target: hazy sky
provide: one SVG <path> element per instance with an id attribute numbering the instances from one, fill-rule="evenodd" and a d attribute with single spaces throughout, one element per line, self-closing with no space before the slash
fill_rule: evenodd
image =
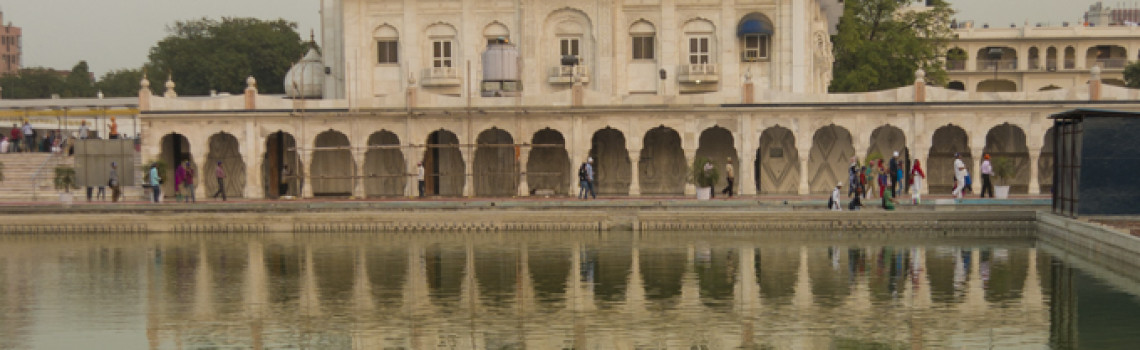
<path id="1" fill-rule="evenodd" d="M 23 28 L 24 67 L 42 66 L 60 69 L 69 69 L 80 60 L 87 60 L 96 74 L 100 75 L 108 70 L 139 67 L 145 61 L 148 50 L 159 40 L 166 36 L 166 26 L 175 21 L 202 17 L 249 16 L 267 19 L 283 18 L 297 22 L 303 36 L 320 25 L 319 8 L 321 0 L 0 0 L 4 23 L 10 22 Z M 1063 21 L 1076 22 L 1095 0 L 949 0 L 958 13 L 955 17 L 960 20 L 975 20 L 978 27 L 987 22 L 994 26 L 1007 26 L 1011 23 L 1048 22 L 1058 25 Z M 1106 5 L 1115 7 L 1119 1 L 1105 1 Z"/>

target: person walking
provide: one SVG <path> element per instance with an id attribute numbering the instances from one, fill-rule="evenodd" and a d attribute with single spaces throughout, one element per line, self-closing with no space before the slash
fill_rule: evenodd
<path id="1" fill-rule="evenodd" d="M 955 186 L 952 192 L 953 196 L 958 199 L 961 199 L 963 194 L 963 190 L 966 185 L 965 178 L 966 174 L 966 170 L 964 162 L 961 159 L 960 153 L 955 153 L 954 156 L 955 159 L 953 163 L 953 172 L 955 179 Z"/>
<path id="2" fill-rule="evenodd" d="M 121 190 L 119 182 L 119 177 L 117 171 L 117 163 L 112 161 L 111 165 L 111 169 L 109 175 L 108 185 L 111 189 L 112 197 L 112 202 L 118 202 L 121 195 Z"/>
<path id="3" fill-rule="evenodd" d="M 857 157 L 852 156 L 848 171 L 848 182 L 850 185 L 848 192 L 848 197 L 850 198 L 854 195 L 858 195 L 858 174 L 860 169 Z"/>
<path id="4" fill-rule="evenodd" d="M 914 159 L 911 171 L 911 179 L 912 183 L 911 187 L 913 204 L 921 204 L 921 199 L 922 183 L 925 178 L 925 175 L 921 167 L 919 159 Z"/>
<path id="5" fill-rule="evenodd" d="M 21 133 L 24 139 L 25 151 L 28 152 L 35 152 L 35 137 L 34 130 L 30 124 L 26 119 L 21 129 Z"/>
<path id="6" fill-rule="evenodd" d="M 212 197 L 216 199 L 220 195 L 223 201 L 227 201 L 224 185 L 224 181 L 226 174 L 221 161 L 217 161 L 215 169 L 215 177 L 218 183 L 218 190 Z"/>
<path id="7" fill-rule="evenodd" d="M 836 185 L 831 194 L 831 198 L 829 200 L 828 204 L 830 210 L 835 211 L 842 211 L 842 206 L 840 201 L 841 191 L 843 185 L 842 181 Z"/>
<path id="8" fill-rule="evenodd" d="M 77 137 L 79 138 L 77 139 L 83 140 L 87 139 L 89 134 L 89 129 L 87 125 L 86 121 L 81 121 L 81 125 L 79 129 Z"/>
<path id="9" fill-rule="evenodd" d="M 732 164 L 732 158 L 728 157 L 726 163 L 725 167 L 726 175 L 726 180 L 727 184 L 721 193 L 727 195 L 728 198 L 732 198 L 734 194 L 734 168 Z"/>
<path id="10" fill-rule="evenodd" d="M 890 188 L 893 196 L 897 196 L 899 188 L 903 186 L 900 185 L 900 180 L 902 177 L 902 170 L 899 158 L 899 152 L 894 150 L 892 157 L 889 161 L 889 166 Z"/>
<path id="11" fill-rule="evenodd" d="M 592 165 L 593 161 L 592 157 L 588 157 L 586 162 L 581 165 L 579 169 L 580 191 L 578 198 L 583 199 L 587 199 L 587 194 L 595 199 L 596 199 L 596 194 L 593 187 L 594 171 Z"/>
<path id="12" fill-rule="evenodd" d="M 20 146 L 22 138 L 22 133 L 19 126 L 15 123 L 14 123 L 10 132 L 11 153 L 16 153 L 20 151 Z"/>
<path id="13" fill-rule="evenodd" d="M 420 198 L 425 198 L 425 170 L 422 162 L 418 162 L 417 166 L 417 170 L 418 196 Z"/>
<path id="14" fill-rule="evenodd" d="M 161 183 L 158 170 L 156 164 L 151 164 L 148 177 L 149 181 L 149 184 L 152 189 L 152 203 L 159 203 L 161 196 Z"/>
<path id="15" fill-rule="evenodd" d="M 189 160 L 183 160 L 183 167 L 184 172 L 183 183 L 183 188 L 186 193 L 185 198 L 186 201 L 196 203 L 196 180 L 195 182 L 196 171 L 193 169 L 192 164 Z"/>
<path id="16" fill-rule="evenodd" d="M 982 184 L 982 188 L 980 194 L 980 198 L 985 198 L 988 190 L 990 198 L 994 198 L 994 189 L 991 180 L 993 173 L 993 167 L 990 159 L 991 159 L 989 154 L 985 154 L 983 162 L 982 162 L 980 171 L 981 171 L 983 183 Z"/>
<path id="17" fill-rule="evenodd" d="M 184 163 L 179 163 L 176 167 L 174 177 L 174 188 L 175 192 L 176 202 L 183 202 L 182 186 L 185 181 L 185 172 Z"/>

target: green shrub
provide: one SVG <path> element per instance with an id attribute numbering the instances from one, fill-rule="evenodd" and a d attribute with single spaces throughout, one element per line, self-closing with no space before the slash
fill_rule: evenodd
<path id="1" fill-rule="evenodd" d="M 690 168 L 688 182 L 702 188 L 709 187 L 713 187 L 719 180 L 720 173 L 715 166 L 711 170 L 707 171 L 704 170 L 704 165 L 712 162 L 706 157 L 696 157 Z"/>

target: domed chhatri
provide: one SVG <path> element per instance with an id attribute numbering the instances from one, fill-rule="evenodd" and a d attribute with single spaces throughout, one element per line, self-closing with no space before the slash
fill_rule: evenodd
<path id="1" fill-rule="evenodd" d="M 322 57 L 315 47 L 309 50 L 302 60 L 293 66 L 287 73 L 284 80 L 284 87 L 286 94 L 289 98 L 321 98 L 323 95 L 324 85 L 324 81 Z"/>

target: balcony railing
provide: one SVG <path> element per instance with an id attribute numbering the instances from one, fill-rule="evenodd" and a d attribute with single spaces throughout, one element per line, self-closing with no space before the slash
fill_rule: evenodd
<path id="1" fill-rule="evenodd" d="M 458 70 L 454 67 L 435 67 L 424 69 L 422 75 L 422 85 L 439 87 L 444 86 L 459 86 L 461 83 Z"/>
<path id="2" fill-rule="evenodd" d="M 946 69 L 949 71 L 958 71 L 965 70 L 966 64 L 966 60 L 948 60 L 946 63 Z"/>
<path id="3" fill-rule="evenodd" d="M 1046 59 L 1045 69 L 1048 71 L 1056 71 L 1058 68 L 1058 60 L 1056 59 Z"/>
<path id="4" fill-rule="evenodd" d="M 1007 59 L 1005 60 L 978 60 L 977 70 L 982 71 L 994 71 L 992 70 L 1006 71 L 1017 70 L 1017 60 Z"/>
<path id="5" fill-rule="evenodd" d="M 678 67 L 678 81 L 682 83 L 692 84 L 715 83 L 719 81 L 719 67 L 715 64 L 685 64 Z"/>
<path id="6" fill-rule="evenodd" d="M 1094 63 L 1089 67 L 1091 69 L 1092 66 L 1098 66 L 1104 69 L 1123 69 L 1127 64 L 1127 58 L 1110 58 L 1108 59 L 1096 59 Z"/>
<path id="7" fill-rule="evenodd" d="M 1063 62 L 1064 65 L 1064 69 L 1074 69 L 1076 68 L 1076 64 L 1074 59 L 1065 59 Z"/>
<path id="8" fill-rule="evenodd" d="M 567 66 L 559 65 L 551 68 L 549 78 L 549 83 L 554 84 L 572 84 L 576 80 L 579 82 L 585 83 L 589 82 L 589 73 L 588 66 L 581 65 L 573 66 Z"/>

